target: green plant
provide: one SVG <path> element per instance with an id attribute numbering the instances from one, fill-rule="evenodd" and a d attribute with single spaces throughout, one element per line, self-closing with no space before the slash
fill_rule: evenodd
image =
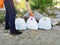
<path id="1" fill-rule="evenodd" d="M 39 10 L 40 8 L 41 11 L 45 11 L 46 6 L 47 7 L 51 7 L 53 4 L 53 0 L 30 0 L 30 4 L 32 9 L 34 10 L 35 9 Z"/>
<path id="2" fill-rule="evenodd" d="M 0 22 L 1 24 L 4 20 L 5 18 L 4 14 L 5 16 L 5 12 L 4 11 L 0 11 Z"/>

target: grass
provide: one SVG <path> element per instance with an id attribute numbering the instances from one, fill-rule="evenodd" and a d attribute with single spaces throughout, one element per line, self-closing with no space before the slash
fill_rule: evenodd
<path id="1" fill-rule="evenodd" d="M 0 23 L 3 23 L 5 15 L 5 11 L 0 11 Z"/>
<path id="2" fill-rule="evenodd" d="M 0 11 L 0 23 L 3 23 L 5 19 L 5 11 Z M 23 17 L 23 15 L 27 12 L 25 11 L 21 12 L 17 10 L 17 14 L 16 17 Z"/>

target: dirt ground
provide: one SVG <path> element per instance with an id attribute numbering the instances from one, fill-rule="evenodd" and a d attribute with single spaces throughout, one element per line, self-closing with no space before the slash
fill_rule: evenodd
<path id="1" fill-rule="evenodd" d="M 9 30 L 8 33 L 4 33 L 4 27 L 1 23 L 0 25 L 0 45 L 60 45 L 60 26 L 53 27 L 53 30 L 40 30 L 34 31 L 35 30 L 30 30 L 22 31 L 24 32 L 20 35 L 17 35 L 13 36 L 9 34 Z"/>

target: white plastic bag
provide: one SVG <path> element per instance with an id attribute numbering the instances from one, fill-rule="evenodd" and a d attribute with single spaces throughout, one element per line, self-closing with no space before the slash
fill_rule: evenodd
<path id="1" fill-rule="evenodd" d="M 32 29 L 37 30 L 38 29 L 38 25 L 35 19 L 33 18 L 35 17 L 30 17 L 27 21 L 27 29 Z"/>
<path id="2" fill-rule="evenodd" d="M 16 30 L 26 30 L 26 24 L 24 19 L 20 18 L 16 18 L 15 21 L 15 26 Z"/>
<path id="3" fill-rule="evenodd" d="M 39 29 L 49 29 L 50 31 L 51 27 L 52 29 L 51 22 L 50 18 L 46 17 L 42 17 L 39 21 L 38 25 Z"/>

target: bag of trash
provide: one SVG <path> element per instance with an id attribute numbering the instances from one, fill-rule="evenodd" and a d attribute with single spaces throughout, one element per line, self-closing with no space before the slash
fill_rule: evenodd
<path id="1" fill-rule="evenodd" d="M 27 25 L 26 23 L 27 27 L 27 29 L 37 30 L 38 29 L 38 25 L 35 19 L 34 20 L 34 16 L 30 7 L 29 2 L 26 2 L 27 8 L 28 11 L 30 16 L 27 21 Z"/>
<path id="2" fill-rule="evenodd" d="M 16 18 L 15 21 L 15 26 L 16 30 L 26 30 L 26 24 L 24 19 L 20 18 Z"/>
<path id="3" fill-rule="evenodd" d="M 50 18 L 46 17 L 42 17 L 39 21 L 38 25 L 39 29 L 49 29 L 50 31 L 51 27 L 52 29 L 51 22 Z"/>
<path id="4" fill-rule="evenodd" d="M 34 30 L 32 29 L 37 30 L 38 29 L 38 25 L 35 19 L 33 18 L 35 17 L 30 17 L 27 21 L 27 29 L 30 29 Z"/>

